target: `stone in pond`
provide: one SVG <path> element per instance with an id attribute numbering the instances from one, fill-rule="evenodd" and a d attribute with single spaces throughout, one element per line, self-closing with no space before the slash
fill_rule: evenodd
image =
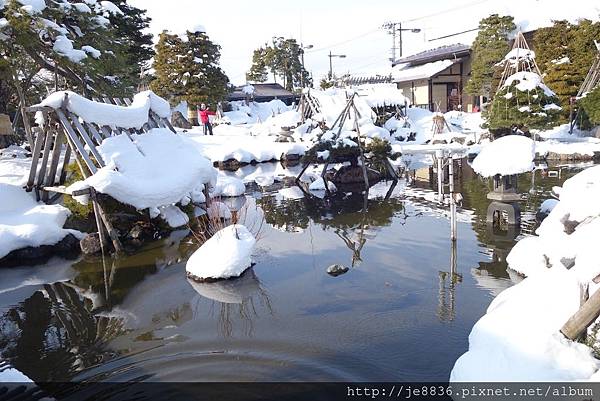
<path id="1" fill-rule="evenodd" d="M 340 264 L 333 264 L 327 268 L 327 273 L 330 275 L 335 277 L 341 275 L 345 273 L 350 269 Z"/>

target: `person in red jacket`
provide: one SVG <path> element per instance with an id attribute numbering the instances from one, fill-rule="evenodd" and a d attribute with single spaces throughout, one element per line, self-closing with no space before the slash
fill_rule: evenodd
<path id="1" fill-rule="evenodd" d="M 198 111 L 199 119 L 203 125 L 203 129 L 204 135 L 207 135 L 207 130 L 211 136 L 212 135 L 213 135 L 212 129 L 212 125 L 210 122 L 209 116 L 214 115 L 217 113 L 211 111 L 207 108 L 205 104 L 201 104 L 200 108 Z"/>

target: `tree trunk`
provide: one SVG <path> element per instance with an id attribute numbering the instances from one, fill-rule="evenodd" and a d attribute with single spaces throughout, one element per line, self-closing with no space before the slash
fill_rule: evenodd
<path id="1" fill-rule="evenodd" d="M 198 114 L 196 109 L 193 104 L 188 104 L 188 120 L 193 126 L 197 126 L 199 125 Z"/>

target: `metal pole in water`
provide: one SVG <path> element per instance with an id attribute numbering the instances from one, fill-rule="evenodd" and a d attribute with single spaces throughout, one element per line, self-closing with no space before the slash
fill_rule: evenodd
<path id="1" fill-rule="evenodd" d="M 456 241 L 457 237 L 457 214 L 455 198 L 454 193 L 454 157 L 451 155 L 449 159 L 449 185 L 450 199 L 451 237 L 451 241 Z"/>
<path id="2" fill-rule="evenodd" d="M 438 198 L 439 202 L 443 202 L 444 191 L 443 190 L 443 164 L 444 154 L 443 150 L 437 150 L 436 152 L 437 166 L 437 170 L 438 192 Z"/>

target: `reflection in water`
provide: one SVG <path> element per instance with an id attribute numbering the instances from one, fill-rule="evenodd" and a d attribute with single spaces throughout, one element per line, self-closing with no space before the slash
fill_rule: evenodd
<path id="1" fill-rule="evenodd" d="M 219 330 L 222 336 L 226 338 L 233 336 L 234 321 L 237 317 L 242 324 L 242 332 L 249 337 L 253 337 L 253 319 L 258 317 L 257 305 L 263 306 L 269 314 L 273 316 L 273 309 L 268 294 L 262 287 L 252 268 L 243 273 L 239 278 L 212 282 L 199 282 L 188 279 L 189 285 L 202 297 L 214 301 L 211 306 L 218 309 Z M 204 313 L 200 300 L 192 301 L 195 314 Z"/>
<path id="2" fill-rule="evenodd" d="M 449 322 L 454 320 L 456 313 L 456 286 L 464 280 L 461 274 L 457 273 L 457 241 L 451 241 L 450 271 L 439 271 L 439 286 L 438 309 L 438 316 L 441 321 Z"/>
<path id="3" fill-rule="evenodd" d="M 460 245 L 451 247 L 449 268 L 442 268 L 449 243 L 445 210 L 436 202 L 429 171 L 408 172 L 413 184 L 408 189 L 404 180 L 395 189 L 382 182 L 365 193 L 338 193 L 325 199 L 279 200 L 272 193 L 261 193 L 256 200 L 268 223 L 263 252 L 256 257 L 258 264 L 239 279 L 200 284 L 186 279 L 184 263 L 197 246 L 186 230 L 175 232 L 169 237 L 150 244 L 136 254 L 114 259 L 86 258 L 53 275 L 30 270 L 29 277 L 1 271 L 0 290 L 0 357 L 35 381 L 94 380 L 235 380 L 241 378 L 249 380 L 313 380 L 323 377 L 350 381 L 427 379 L 446 380 L 456 358 L 466 350 L 468 332 L 487 307 L 491 297 L 518 280 L 506 267 L 506 256 L 518 238 L 535 230 L 535 212 L 543 200 L 547 199 L 553 187 L 577 171 L 564 168 L 559 178 L 536 174 L 535 187 L 521 203 L 523 214 L 522 230 L 498 231 L 485 224 L 490 182 L 471 174 L 465 162 L 459 182 L 465 218 L 460 223 Z M 335 281 L 307 263 L 311 255 L 327 266 L 350 256 L 353 267 L 362 262 L 373 268 L 353 269 Z M 243 202 L 253 203 L 252 197 L 228 200 L 233 210 L 245 209 Z M 522 188 L 532 185 L 532 174 L 518 177 Z M 448 340 L 441 349 L 435 340 L 444 334 Z"/>

